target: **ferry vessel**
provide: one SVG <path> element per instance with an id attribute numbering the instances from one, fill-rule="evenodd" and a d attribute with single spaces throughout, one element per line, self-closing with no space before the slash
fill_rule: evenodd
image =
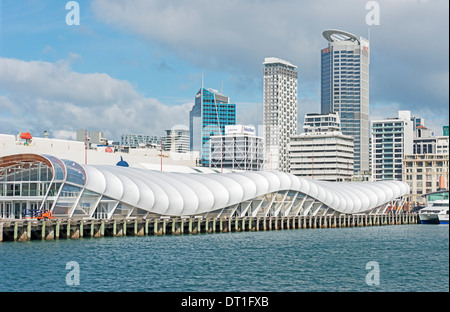
<path id="1" fill-rule="evenodd" d="M 419 211 L 419 217 L 422 224 L 449 224 L 449 199 L 445 200 L 437 200 L 428 204 L 425 208 Z"/>

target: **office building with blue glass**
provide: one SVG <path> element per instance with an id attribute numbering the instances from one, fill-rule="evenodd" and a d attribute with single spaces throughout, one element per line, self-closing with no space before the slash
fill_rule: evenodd
<path id="1" fill-rule="evenodd" d="M 209 166 L 210 146 L 210 137 L 216 135 L 225 135 L 225 125 L 236 125 L 236 104 L 230 103 L 230 98 L 213 89 L 207 89 L 202 87 L 196 95 L 195 100 L 195 104 L 190 112 L 190 151 L 199 151 L 201 164 L 203 166 Z"/>
<path id="2" fill-rule="evenodd" d="M 334 112 L 339 113 L 341 124 L 341 130 L 343 134 L 353 136 L 354 140 L 354 171 L 357 175 L 360 171 L 366 171 L 370 170 L 369 154 L 369 139 L 370 135 L 369 114 L 369 65 L 370 61 L 369 46 L 369 41 L 361 37 L 359 38 L 352 34 L 338 30 L 327 30 L 323 32 L 324 38 L 329 42 L 328 47 L 321 50 L 321 113 L 326 114 Z"/>

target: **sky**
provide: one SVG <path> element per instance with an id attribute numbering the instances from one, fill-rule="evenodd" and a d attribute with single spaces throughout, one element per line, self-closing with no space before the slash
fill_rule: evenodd
<path id="1" fill-rule="evenodd" d="M 160 136 L 173 127 L 189 125 L 189 113 L 203 78 L 205 87 L 223 91 L 237 107 L 237 123 L 260 126 L 263 118 L 263 62 L 265 57 L 277 57 L 298 65 L 298 126 L 301 133 L 304 113 L 320 113 L 320 51 L 328 45 L 321 33 L 327 29 L 340 29 L 370 39 L 371 49 L 370 78 L 370 120 L 397 117 L 399 110 L 410 110 L 413 116 L 425 118 L 425 125 L 441 135 L 443 126 L 449 123 L 449 2 L 445 0 L 382 0 L 378 1 L 348 0 L 337 1 L 327 0 L 188 0 L 79 0 L 79 25 L 71 25 L 77 15 L 73 6 L 66 7 L 68 0 L 0 0 L 0 134 L 15 134 L 29 131 L 35 136 L 42 138 L 46 129 L 52 138 L 75 139 L 76 129 L 101 130 L 109 140 L 119 141 L 122 134 L 131 133 Z M 376 24 L 367 20 L 375 15 L 379 18 Z"/>

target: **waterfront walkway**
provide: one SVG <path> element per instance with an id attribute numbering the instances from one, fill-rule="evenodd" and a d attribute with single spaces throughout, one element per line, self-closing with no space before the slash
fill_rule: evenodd
<path id="1" fill-rule="evenodd" d="M 215 219 L 209 218 L 170 218 L 99 220 L 72 220 L 68 219 L 42 220 L 0 220 L 0 242 L 7 241 L 20 241 L 66 239 L 93 238 L 109 236 L 119 237 L 124 236 L 165 235 L 175 235 L 209 233 L 218 233 L 248 231 L 261 231 L 295 229 L 332 228 L 391 225 L 410 224 L 416 224 L 420 223 L 418 215 L 414 213 L 406 213 L 402 214 L 388 214 L 376 215 L 360 214 L 333 216 L 335 215 L 315 216 L 281 217 L 239 217 Z"/>

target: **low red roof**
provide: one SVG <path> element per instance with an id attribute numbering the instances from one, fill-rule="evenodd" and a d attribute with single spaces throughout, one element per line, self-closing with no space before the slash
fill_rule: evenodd
<path id="1" fill-rule="evenodd" d="M 30 133 L 28 132 L 24 133 L 21 133 L 21 139 L 32 139 L 32 137 Z"/>

